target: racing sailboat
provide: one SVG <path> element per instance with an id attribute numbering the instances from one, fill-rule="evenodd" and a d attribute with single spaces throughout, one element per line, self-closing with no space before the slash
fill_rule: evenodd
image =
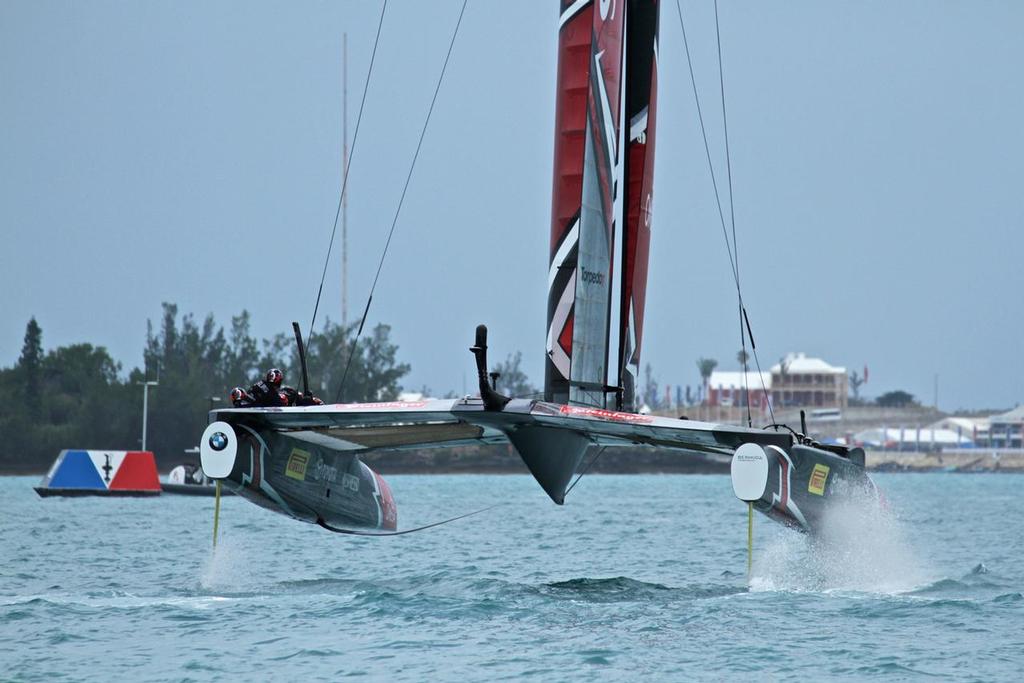
<path id="1" fill-rule="evenodd" d="M 771 518 L 807 532 L 818 528 L 830 503 L 849 484 L 869 487 L 861 451 L 816 444 L 796 430 L 772 431 L 639 414 L 635 383 L 640 362 L 652 207 L 657 89 L 659 0 L 560 0 L 553 188 L 544 400 L 503 397 L 488 383 L 487 328 L 478 326 L 473 345 L 480 395 L 454 399 L 270 408 L 241 408 L 214 410 L 200 443 L 203 472 L 258 505 L 336 531 L 375 529 L 387 534 L 398 529 L 397 505 L 388 484 L 360 458 L 376 450 L 448 448 L 470 444 L 511 444 L 550 499 L 560 505 L 589 448 L 606 446 L 670 448 L 682 457 L 711 453 L 731 455 L 734 493 Z M 616 354 L 610 347 L 614 326 Z"/>

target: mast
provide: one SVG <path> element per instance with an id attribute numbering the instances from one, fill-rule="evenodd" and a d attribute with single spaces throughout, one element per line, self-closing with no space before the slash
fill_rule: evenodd
<path id="1" fill-rule="evenodd" d="M 347 108 L 347 33 L 343 33 L 343 156 L 342 161 L 343 177 L 342 182 L 344 189 L 342 199 L 341 281 L 341 304 L 342 308 L 341 315 L 342 330 L 346 327 L 348 318 L 347 285 L 347 184 L 345 176 L 343 175 L 347 173 L 348 165 Z"/>
<path id="2" fill-rule="evenodd" d="M 627 26 L 626 109 L 628 127 L 623 171 L 625 190 L 621 263 L 622 273 L 621 282 L 617 373 L 619 385 L 622 389 L 620 410 L 635 411 L 643 401 L 636 398 L 636 382 L 639 372 L 649 253 L 654 170 L 659 8 L 659 0 L 630 0 Z"/>

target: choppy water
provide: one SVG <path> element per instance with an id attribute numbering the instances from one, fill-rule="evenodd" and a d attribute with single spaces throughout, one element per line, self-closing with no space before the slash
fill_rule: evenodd
<path id="1" fill-rule="evenodd" d="M 943 677 L 970 680 L 1019 680 L 1024 666 L 1024 511 L 1017 493 L 1024 478 L 1006 475 L 877 475 L 891 505 L 890 514 L 844 514 L 837 544 L 815 544 L 760 517 L 755 521 L 755 572 L 749 584 L 745 572 L 746 508 L 732 498 L 729 480 L 720 476 L 588 476 L 558 508 L 526 476 L 390 476 L 404 527 L 503 501 L 489 513 L 416 535 L 378 539 L 343 537 L 269 513 L 239 499 L 224 499 L 219 550 L 210 551 L 212 500 L 168 496 L 150 500 L 39 499 L 31 489 L 36 478 L 0 478 L 0 680 L 334 680 L 347 676 L 421 682 L 511 679 L 584 680 L 803 678 Z"/>

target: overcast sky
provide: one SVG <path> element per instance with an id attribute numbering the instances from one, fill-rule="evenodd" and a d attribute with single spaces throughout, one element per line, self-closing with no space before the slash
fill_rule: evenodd
<path id="1" fill-rule="evenodd" d="M 225 323 L 246 308 L 260 337 L 287 330 L 293 318 L 309 324 L 340 186 L 342 34 L 349 34 L 349 135 L 354 126 L 380 5 L 375 2 L 7 2 L 0 4 L 0 366 L 16 361 L 30 315 L 40 320 L 46 347 L 83 341 L 105 346 L 127 367 L 141 364 L 147 317 L 157 321 L 163 300 Z M 1024 399 L 1024 229 L 1024 2 L 743 2 L 720 0 L 720 10 L 741 277 L 763 367 L 796 350 L 854 369 L 871 368 L 867 394 L 902 388 L 930 403 L 937 373 L 940 407 L 1010 407 Z M 391 324 L 402 358 L 414 368 L 405 386 L 460 391 L 473 374 L 469 345 L 478 322 L 489 324 L 493 360 L 521 349 L 529 376 L 540 386 L 543 372 L 558 2 L 471 0 L 368 319 Z M 721 369 L 735 369 L 739 342 L 733 289 L 691 91 L 675 3 L 662 1 L 657 157 L 649 293 L 643 357 L 663 384 L 697 385 L 696 357 L 715 357 Z M 350 312 L 361 313 L 461 2 L 390 2 L 352 166 L 349 212 Z M 711 2 L 682 3 L 715 164 L 725 167 Z M 321 312 L 340 319 L 340 258 L 335 250 Z"/>

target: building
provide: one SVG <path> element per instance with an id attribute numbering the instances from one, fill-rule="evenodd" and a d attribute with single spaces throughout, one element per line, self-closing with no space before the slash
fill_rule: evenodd
<path id="1" fill-rule="evenodd" d="M 772 386 L 772 376 L 767 373 L 747 372 L 745 379 L 743 371 L 713 371 L 708 381 L 707 402 L 709 406 L 735 407 L 747 405 L 747 399 L 749 395 L 749 405 L 753 408 L 767 410 L 767 404 L 765 400 L 765 391 L 771 392 Z"/>
<path id="2" fill-rule="evenodd" d="M 1024 405 L 1002 414 L 989 416 L 989 437 L 991 448 L 1024 448 L 1024 409 Z"/>
<path id="3" fill-rule="evenodd" d="M 952 430 L 936 428 L 876 428 L 858 432 L 853 438 L 855 444 L 868 448 L 890 451 L 932 452 L 948 448 L 971 448 L 976 445 L 967 437 Z"/>
<path id="4" fill-rule="evenodd" d="M 772 404 L 777 408 L 829 408 L 846 409 L 848 401 L 848 378 L 846 368 L 833 366 L 821 359 L 809 357 L 802 353 L 791 354 L 771 368 L 771 390 Z"/>
<path id="5" fill-rule="evenodd" d="M 968 439 L 976 446 L 989 446 L 989 437 L 990 423 L 988 417 L 973 417 L 951 416 L 942 419 L 928 426 L 928 429 L 943 430 L 948 430 Z"/>

